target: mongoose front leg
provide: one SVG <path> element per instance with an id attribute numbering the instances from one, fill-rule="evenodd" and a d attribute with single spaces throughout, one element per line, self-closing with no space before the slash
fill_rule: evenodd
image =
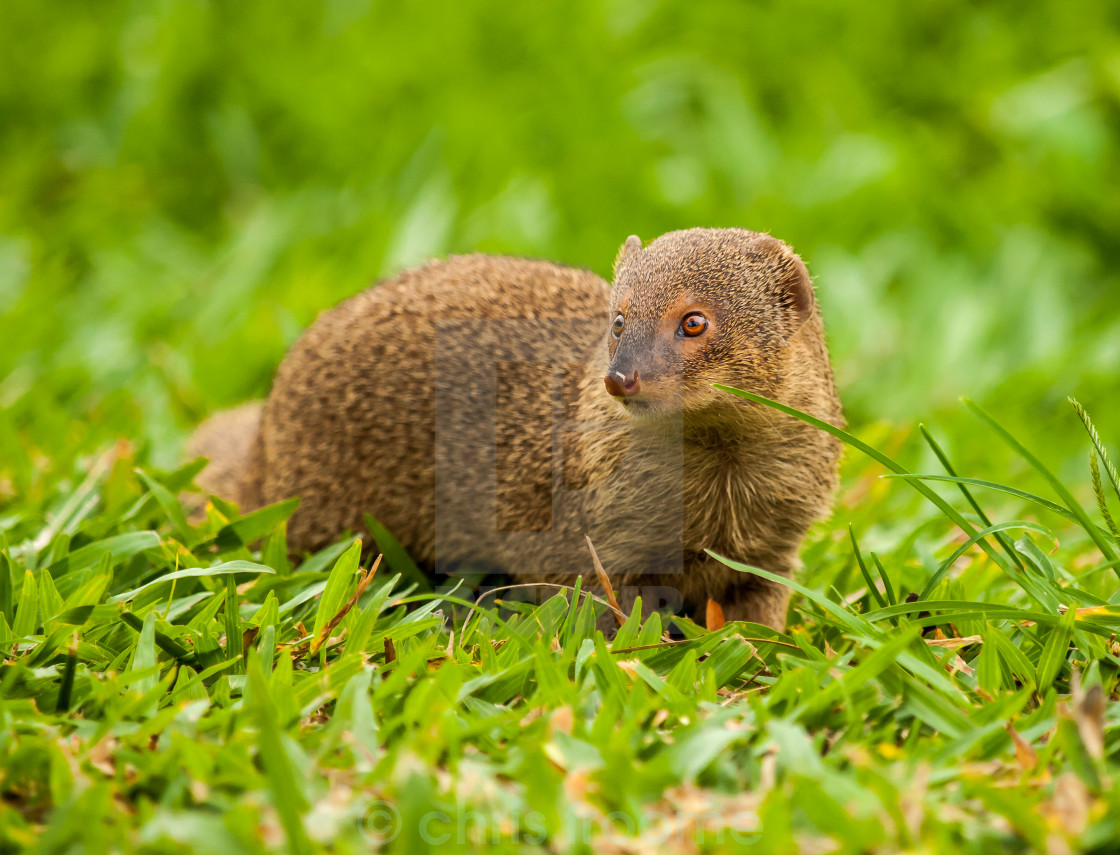
<path id="1" fill-rule="evenodd" d="M 719 601 L 726 621 L 746 621 L 764 625 L 781 632 L 785 629 L 790 592 L 786 586 L 766 580 L 756 579 L 747 584 L 741 583 L 730 590 L 729 600 Z"/>
<path id="2" fill-rule="evenodd" d="M 684 578 L 687 582 L 687 594 L 688 610 L 695 622 L 702 626 L 706 623 L 708 598 L 719 604 L 726 621 L 745 621 L 764 625 L 779 631 L 784 631 L 790 595 L 789 587 L 746 572 L 735 571 L 707 555 L 695 557 L 687 563 Z M 769 553 L 754 557 L 747 556 L 740 561 L 750 566 L 763 568 L 772 573 L 788 577 L 792 576 L 795 559 L 787 555 Z"/>

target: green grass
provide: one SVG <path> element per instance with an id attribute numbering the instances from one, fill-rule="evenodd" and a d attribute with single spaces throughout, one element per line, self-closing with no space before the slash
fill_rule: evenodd
<path id="1" fill-rule="evenodd" d="M 956 478 L 963 497 L 866 446 L 879 463 L 849 458 L 843 508 L 809 545 L 787 634 L 734 622 L 712 632 L 678 620 L 684 641 L 665 641 L 661 619 L 630 616 L 611 643 L 596 629 L 595 602 L 577 590 L 548 595 L 542 604 L 473 605 L 458 592 L 417 593 L 394 568 L 365 564 L 352 537 L 293 566 L 283 542 L 291 501 L 242 517 L 215 503 L 200 526 L 188 525 L 174 497 L 198 468 L 146 472 L 120 447 L 106 451 L 80 483 L 8 522 L 0 574 L 0 708 L 5 734 L 0 743 L 0 841 L 41 851 L 297 851 L 507 851 L 992 851 L 1109 850 L 1120 843 L 1120 803 L 1111 782 L 1120 771 L 1120 719 L 1114 699 L 1120 671 L 1117 539 L 1057 484 L 1052 499 L 1036 498 L 1037 520 L 992 520 L 982 480 Z M 879 513 L 914 486 L 931 505 L 909 523 L 879 528 L 875 552 L 858 541 Z M 1046 476 L 1042 464 L 992 421 L 990 441 L 1010 443 Z M 1098 492 L 1114 509 L 1120 494 L 1111 481 Z M 905 480 L 880 480 L 883 463 Z"/>
<path id="2" fill-rule="evenodd" d="M 970 4 L 703 3 L 585 0 L 554 4 L 310 1 L 282 8 L 264 1 L 0 3 L 0 851 L 368 851 L 396 827 L 389 850 L 536 848 L 541 851 L 1113 851 L 1120 843 L 1117 797 L 1117 475 L 1108 450 L 1120 435 L 1120 300 L 1120 47 L 1114 6 L 1089 0 Z M 185 434 L 212 410 L 264 394 L 283 352 L 320 311 L 383 276 L 432 256 L 478 250 L 546 257 L 606 274 L 622 240 L 696 225 L 762 228 L 792 243 L 813 271 L 852 436 L 835 515 L 811 534 L 785 637 L 738 625 L 664 645 L 658 624 L 629 622 L 611 646 L 596 638 L 586 597 L 549 590 L 533 605 L 466 607 L 466 591 L 432 593 L 401 549 L 389 549 L 374 575 L 347 539 L 317 556 L 288 555 L 283 535 L 290 503 L 245 517 L 217 502 L 203 525 L 189 523 L 176 499 L 198 471 L 180 460 Z"/>

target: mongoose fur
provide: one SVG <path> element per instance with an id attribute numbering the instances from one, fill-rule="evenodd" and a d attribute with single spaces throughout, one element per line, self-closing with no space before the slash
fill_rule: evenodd
<path id="1" fill-rule="evenodd" d="M 787 588 L 732 570 L 708 557 L 705 549 L 788 577 L 797 567 L 800 544 L 810 523 L 828 513 L 836 485 L 839 442 L 791 417 L 710 388 L 718 382 L 774 398 L 839 426 L 843 423 L 814 292 L 803 262 L 787 245 L 765 234 L 738 229 L 693 229 L 666 234 L 645 247 L 632 236 L 618 253 L 612 286 L 592 273 L 540 261 L 480 255 L 460 256 L 407 271 L 323 313 L 283 360 L 266 403 L 218 414 L 198 430 L 189 451 L 212 458 L 198 484 L 246 510 L 296 495 L 302 499 L 287 532 L 293 550 L 319 549 L 370 514 L 389 529 L 421 565 L 445 571 L 468 565 L 500 569 L 519 581 L 572 582 L 593 569 L 583 536 L 590 538 L 626 609 L 641 594 L 646 612 L 665 602 L 701 617 L 708 597 L 721 604 L 725 617 L 784 628 L 788 599 Z"/>

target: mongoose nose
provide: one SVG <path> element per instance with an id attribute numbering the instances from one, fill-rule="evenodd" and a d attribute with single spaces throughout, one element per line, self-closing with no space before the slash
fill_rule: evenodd
<path id="1" fill-rule="evenodd" d="M 631 374 L 627 375 L 620 372 L 608 372 L 604 379 L 605 385 L 609 394 L 615 397 L 628 397 L 636 395 L 640 392 L 640 377 L 638 371 L 634 370 Z"/>

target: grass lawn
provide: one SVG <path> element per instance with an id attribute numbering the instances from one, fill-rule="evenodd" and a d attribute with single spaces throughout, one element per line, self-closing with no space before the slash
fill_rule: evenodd
<path id="1" fill-rule="evenodd" d="M 665 640 L 661 620 L 632 614 L 609 644 L 595 628 L 595 603 L 576 588 L 536 604 L 472 605 L 460 592 L 428 593 L 399 548 L 375 566 L 360 562 L 361 544 L 351 537 L 293 566 L 284 543 L 291 501 L 244 516 L 213 503 L 205 523 L 192 528 L 174 497 L 198 469 L 144 470 L 123 443 L 90 462 L 84 479 L 50 497 L 46 526 L 9 518 L 0 571 L 0 644 L 4 646 L 1 834 L 4 844 L 60 852 L 79 845 L 94 851 L 339 851 L 515 848 L 542 851 L 873 851 L 1108 850 L 1120 840 L 1116 774 L 1120 606 L 1114 605 L 1120 540 L 1110 517 L 1103 528 L 1027 450 L 978 410 L 991 441 L 1011 444 L 1051 483 L 1051 500 L 1020 492 L 1042 522 L 991 517 L 983 510 L 994 492 L 1018 490 L 965 473 L 956 481 L 968 510 L 956 510 L 934 487 L 951 485 L 913 476 L 871 446 L 850 450 L 841 509 L 812 539 L 788 634 L 732 622 L 713 632 L 680 621 L 685 640 Z M 870 550 L 859 536 L 910 487 L 930 505 Z M 1114 467 L 1086 434 L 1101 512 L 1119 497 Z"/>
<path id="2" fill-rule="evenodd" d="M 0 852 L 760 852 L 1112 852 L 1120 850 L 1120 643 L 1120 494 L 1118 490 L 1120 293 L 1120 23 L 1109 4 L 1084 1 L 970 5 L 719 4 L 606 0 L 562 4 L 405 4 L 336 0 L 300 4 L 108 1 L 4 4 L 0 23 Z M 389 539 L 375 567 L 365 531 L 312 556 L 289 555 L 284 536 L 290 501 L 246 515 L 216 500 L 196 526 L 177 503 L 200 466 L 181 459 L 182 438 L 210 411 L 265 394 L 277 362 L 315 314 L 384 275 L 433 256 L 477 250 L 550 258 L 606 273 L 622 240 L 697 225 L 766 229 L 798 248 L 815 278 L 850 427 L 836 512 L 809 535 L 786 634 L 737 623 L 715 629 L 630 617 L 610 642 L 595 630 L 595 602 L 580 589 L 474 603 L 470 590 L 427 581 Z"/>

